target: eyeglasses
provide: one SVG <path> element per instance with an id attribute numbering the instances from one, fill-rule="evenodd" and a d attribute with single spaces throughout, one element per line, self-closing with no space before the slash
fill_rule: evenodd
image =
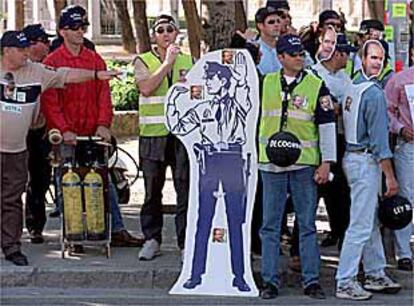
<path id="1" fill-rule="evenodd" d="M 166 31 L 168 33 L 173 33 L 175 31 L 174 27 L 170 26 L 166 27 L 159 27 L 154 31 L 158 34 L 162 34 Z"/>
<path id="2" fill-rule="evenodd" d="M 303 58 L 306 56 L 306 53 L 303 51 L 299 52 L 287 52 L 287 54 L 291 57 L 297 57 L 299 56 Z"/>
<path id="3" fill-rule="evenodd" d="M 70 26 L 66 28 L 65 29 L 73 31 L 78 31 L 80 29 L 84 32 L 88 31 L 87 30 L 87 26 L 85 25 L 79 25 L 75 26 Z"/>
<path id="4" fill-rule="evenodd" d="M 269 19 L 271 20 L 267 20 L 266 23 L 266 24 L 273 25 L 277 23 L 280 23 L 280 20 L 276 19 Z"/>

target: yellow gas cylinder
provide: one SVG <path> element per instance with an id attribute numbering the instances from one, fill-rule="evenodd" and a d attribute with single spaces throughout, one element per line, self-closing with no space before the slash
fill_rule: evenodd
<path id="1" fill-rule="evenodd" d="M 103 180 L 100 174 L 96 173 L 92 168 L 85 177 L 83 182 L 84 188 L 85 204 L 86 218 L 87 236 L 89 240 L 100 240 L 105 238 L 105 227 L 104 204 L 104 187 Z"/>
<path id="2" fill-rule="evenodd" d="M 83 232 L 84 232 L 82 216 L 83 212 L 82 205 L 82 199 L 81 180 L 79 175 L 70 168 L 69 168 L 68 172 L 62 176 L 62 182 L 63 197 L 64 213 L 65 233 L 67 240 L 83 240 Z"/>

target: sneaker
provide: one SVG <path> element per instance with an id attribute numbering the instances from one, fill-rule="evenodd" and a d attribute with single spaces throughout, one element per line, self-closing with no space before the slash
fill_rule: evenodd
<path id="1" fill-rule="evenodd" d="M 134 237 L 126 230 L 122 230 L 117 232 L 113 232 L 111 235 L 111 247 L 142 247 L 144 243 L 145 240 L 143 236 Z"/>
<path id="2" fill-rule="evenodd" d="M 397 265 L 398 270 L 407 271 L 413 271 L 413 264 L 411 259 L 409 258 L 403 258 L 398 260 Z"/>
<path id="3" fill-rule="evenodd" d="M 278 295 L 278 288 L 274 285 L 270 283 L 265 283 L 264 282 L 263 287 L 260 292 L 260 297 L 263 299 L 273 299 L 277 297 Z"/>
<path id="4" fill-rule="evenodd" d="M 375 292 L 379 292 L 383 293 L 394 294 L 398 292 L 401 288 L 401 285 L 396 282 L 395 283 L 392 279 L 385 275 L 381 276 L 378 276 L 366 275 L 364 285 L 363 284 L 364 289 Z"/>
<path id="5" fill-rule="evenodd" d="M 31 230 L 30 233 L 30 239 L 31 243 L 36 244 L 40 244 L 44 243 L 44 239 L 41 232 L 36 230 Z"/>
<path id="6" fill-rule="evenodd" d="M 367 300 L 372 298 L 372 294 L 371 293 L 364 290 L 360 284 L 360 283 L 355 280 L 351 280 L 349 281 L 344 283 L 340 285 L 337 285 L 337 287 L 335 295 L 336 297 L 341 299 L 360 300 Z"/>
<path id="7" fill-rule="evenodd" d="M 160 245 L 158 241 L 154 239 L 150 239 L 145 242 L 138 256 L 139 260 L 151 260 L 160 255 L 161 254 L 160 249 Z"/>
<path id="8" fill-rule="evenodd" d="M 21 266 L 28 266 L 28 261 L 26 256 L 19 251 L 17 251 L 15 252 L 5 256 L 5 259 L 12 262 L 14 265 Z"/>
<path id="9" fill-rule="evenodd" d="M 55 218 L 59 217 L 61 213 L 59 209 L 57 208 L 56 208 L 51 212 L 49 213 L 49 217 L 51 218 Z"/>
<path id="10" fill-rule="evenodd" d="M 304 294 L 310 297 L 310 298 L 319 299 L 326 299 L 325 293 L 324 292 L 319 283 L 313 283 L 304 288 Z"/>

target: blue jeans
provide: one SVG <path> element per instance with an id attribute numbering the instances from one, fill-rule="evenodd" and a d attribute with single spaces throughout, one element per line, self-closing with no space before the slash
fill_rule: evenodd
<path id="1" fill-rule="evenodd" d="M 299 227 L 299 244 L 300 256 L 302 267 L 302 279 L 304 287 L 306 287 L 313 283 L 319 283 L 320 258 L 319 247 L 317 243 L 316 228 L 315 224 L 317 204 L 317 189 L 314 179 L 315 167 L 308 167 L 300 170 L 278 173 L 260 171 L 263 182 L 263 223 L 260 232 L 262 243 L 262 265 L 261 272 L 263 281 L 274 285 L 280 287 L 280 279 L 278 273 L 278 266 L 280 246 L 280 231 L 288 190 L 290 190 Z"/>
<path id="2" fill-rule="evenodd" d="M 399 138 L 394 154 L 394 162 L 397 180 L 399 185 L 399 195 L 407 198 L 413 206 L 414 204 L 414 143 L 410 143 L 404 142 Z M 412 252 L 410 246 L 410 240 L 413 228 L 413 224 L 410 222 L 405 228 L 394 231 L 395 237 L 395 248 L 397 259 L 408 258 L 412 258 Z"/>
<path id="3" fill-rule="evenodd" d="M 363 257 L 364 269 L 366 275 L 384 275 L 384 269 L 386 264 L 383 246 L 378 224 L 377 210 L 378 206 L 378 193 L 380 189 L 380 179 L 381 171 L 378 163 L 370 153 L 358 153 L 346 152 L 343 161 L 343 166 L 346 177 L 351 190 L 351 202 L 350 223 L 346 232 L 340 256 L 339 264 L 336 276 L 339 285 L 357 276 L 361 256 Z"/>
<path id="4" fill-rule="evenodd" d="M 111 213 L 111 232 L 119 232 L 125 228 L 120 210 L 117 192 L 115 187 L 113 183 L 109 181 L 109 197 Z M 56 189 L 56 205 L 60 212 L 62 212 L 63 202 L 63 197 L 61 181 L 62 179 L 62 167 L 55 168 L 54 182 Z M 65 161 L 73 157 L 74 147 L 72 146 L 63 145 L 61 148 L 61 154 Z"/>

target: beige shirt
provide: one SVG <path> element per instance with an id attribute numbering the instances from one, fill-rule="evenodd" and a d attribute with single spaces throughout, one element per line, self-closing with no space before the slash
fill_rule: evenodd
<path id="1" fill-rule="evenodd" d="M 7 71 L 0 67 L 0 152 L 11 153 L 17 153 L 26 150 L 26 139 L 29 128 L 36 120 L 39 113 L 40 105 L 40 93 L 50 88 L 63 88 L 67 78 L 68 68 L 55 69 L 39 63 L 29 62 L 17 71 Z"/>

